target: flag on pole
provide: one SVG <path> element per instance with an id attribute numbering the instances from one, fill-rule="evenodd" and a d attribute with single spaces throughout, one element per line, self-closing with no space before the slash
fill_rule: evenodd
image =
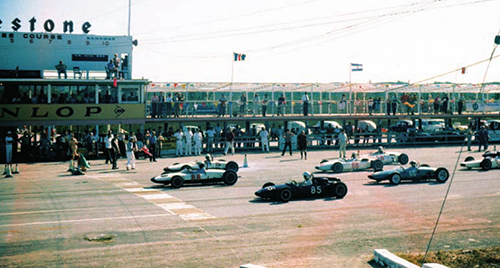
<path id="1" fill-rule="evenodd" d="M 351 64 L 351 71 L 363 71 L 363 66 L 362 64 L 352 63 Z"/>
<path id="2" fill-rule="evenodd" d="M 241 54 L 235 53 L 233 52 L 234 57 L 234 61 L 244 61 L 246 57 L 246 55 L 245 54 Z"/>

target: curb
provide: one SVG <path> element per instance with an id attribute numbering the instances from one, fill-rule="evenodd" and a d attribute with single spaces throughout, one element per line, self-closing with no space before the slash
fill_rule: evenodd
<path id="1" fill-rule="evenodd" d="M 376 263 L 389 268 L 420 268 L 420 267 L 401 258 L 397 256 L 385 249 L 374 249 L 374 259 Z M 440 264 L 432 263 L 427 263 L 422 266 L 422 268 L 448 268 L 448 267 Z"/>

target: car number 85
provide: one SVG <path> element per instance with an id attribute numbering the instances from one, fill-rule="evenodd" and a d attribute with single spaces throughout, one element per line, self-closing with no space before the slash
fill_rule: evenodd
<path id="1" fill-rule="evenodd" d="M 311 189 L 311 194 L 321 194 L 322 191 L 321 186 L 312 186 Z"/>

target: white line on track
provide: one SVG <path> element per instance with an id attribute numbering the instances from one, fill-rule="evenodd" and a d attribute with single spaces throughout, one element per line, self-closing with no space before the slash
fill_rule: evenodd
<path id="1" fill-rule="evenodd" d="M 72 223 L 84 222 L 103 221 L 111 221 L 128 219 L 147 218 L 158 217 L 162 217 L 175 216 L 175 214 L 171 213 L 173 214 L 157 214 L 149 215 L 127 216 L 120 217 L 100 218 L 87 219 L 73 220 L 52 221 L 42 222 L 32 222 L 26 223 L 12 224 L 8 224 L 0 225 L 0 227 L 10 227 L 21 226 L 40 225 L 51 224 Z"/>

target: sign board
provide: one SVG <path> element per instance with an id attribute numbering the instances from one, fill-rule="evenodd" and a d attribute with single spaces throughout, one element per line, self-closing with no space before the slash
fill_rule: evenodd
<path id="1" fill-rule="evenodd" d="M 132 36 L 107 36 L 80 34 L 45 33 L 25 32 L 0 32 L 0 46 L 2 57 L 0 64 L 0 70 L 15 70 L 17 67 L 20 70 L 55 70 L 55 66 L 61 61 L 67 66 L 67 70 L 73 70 L 73 67 L 78 67 L 82 70 L 97 71 L 105 72 L 105 67 L 109 61 L 113 58 L 116 52 L 121 58 L 128 54 L 129 73 L 132 62 Z"/>
<path id="2" fill-rule="evenodd" d="M 477 112 L 500 112 L 500 102 L 488 102 L 488 103 L 476 101 L 477 102 L 472 103 L 468 102 L 466 104 L 466 111 Z"/>
<path id="3" fill-rule="evenodd" d="M 0 106 L 0 121 L 45 121 L 82 120 L 91 122 L 91 120 L 109 120 L 136 119 L 142 119 L 146 118 L 145 109 L 145 104 L 37 104 L 30 105 L 16 104 L 8 104 Z"/>

